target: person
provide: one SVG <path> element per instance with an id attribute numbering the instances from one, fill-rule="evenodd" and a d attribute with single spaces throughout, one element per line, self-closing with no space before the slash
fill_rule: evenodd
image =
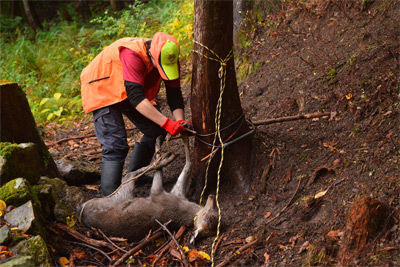
<path id="1" fill-rule="evenodd" d="M 82 105 L 85 113 L 92 112 L 96 135 L 102 149 L 101 186 L 103 196 L 109 195 L 120 185 L 124 163 L 129 150 L 123 115 L 127 117 L 143 134 L 141 140 L 134 147 L 129 164 L 128 173 L 149 164 L 155 151 L 155 143 L 158 136 L 168 134 L 177 135 L 186 129 L 182 126 L 192 124 L 184 119 L 184 104 L 180 85 L 179 44 L 174 37 L 165 33 L 157 32 L 152 39 L 127 37 L 118 40 L 108 46 L 91 61 L 83 70 L 81 74 L 81 87 Z M 160 89 L 161 80 L 165 82 L 167 101 L 175 120 L 170 119 L 161 113 L 160 109 L 154 101 Z M 143 176 L 135 182 L 151 182 L 151 177 Z"/>

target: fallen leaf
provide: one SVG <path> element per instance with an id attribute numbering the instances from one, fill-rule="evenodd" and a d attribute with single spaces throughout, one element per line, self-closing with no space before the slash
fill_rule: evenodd
<path id="1" fill-rule="evenodd" d="M 255 199 L 255 196 L 249 196 L 248 200 L 249 199 L 251 201 Z"/>
<path id="2" fill-rule="evenodd" d="M 270 217 L 271 213 L 272 212 L 267 212 L 264 217 L 266 218 Z"/>
<path id="3" fill-rule="evenodd" d="M 60 264 L 64 267 L 68 266 L 69 262 L 69 260 L 65 257 L 60 257 L 59 260 Z"/>
<path id="4" fill-rule="evenodd" d="M 67 141 L 67 144 L 71 146 L 73 146 L 77 143 L 74 142 L 76 141 L 71 140 Z"/>
<path id="5" fill-rule="evenodd" d="M 66 216 L 66 223 L 68 227 L 73 228 L 71 227 L 75 226 L 76 223 L 73 217 L 68 216 L 67 218 Z"/>
<path id="6" fill-rule="evenodd" d="M 85 185 L 85 188 L 89 190 L 93 190 L 99 192 L 99 185 Z"/>
<path id="7" fill-rule="evenodd" d="M 208 253 L 207 255 L 207 253 L 203 251 L 199 251 L 199 255 L 204 259 L 209 260 L 211 259 L 209 255 Z"/>
<path id="8" fill-rule="evenodd" d="M 0 200 L 0 211 L 4 211 L 7 207 L 5 202 L 2 200 Z"/>
<path id="9" fill-rule="evenodd" d="M 329 240 L 334 241 L 338 241 L 339 237 L 343 236 L 344 232 L 342 232 L 339 230 L 333 230 L 329 232 L 326 235 Z"/>
<path id="10" fill-rule="evenodd" d="M 327 192 L 329 190 L 324 190 L 326 191 L 322 191 L 316 194 L 314 198 L 317 199 L 324 196 Z"/>
<path id="11" fill-rule="evenodd" d="M 254 236 L 250 236 L 245 239 L 246 243 L 249 243 L 254 241 L 255 239 L 255 237 Z"/>
<path id="12" fill-rule="evenodd" d="M 300 248 L 298 253 L 300 254 L 301 253 L 308 248 L 309 245 L 309 241 L 305 241 Z"/>
<path id="13" fill-rule="evenodd" d="M 86 254 L 85 251 L 82 251 L 77 249 L 73 249 L 73 254 L 74 258 L 81 259 L 85 258 Z"/>
<path id="14" fill-rule="evenodd" d="M 268 253 L 264 253 L 265 262 L 264 260 L 265 265 L 269 264 L 270 255 Z"/>

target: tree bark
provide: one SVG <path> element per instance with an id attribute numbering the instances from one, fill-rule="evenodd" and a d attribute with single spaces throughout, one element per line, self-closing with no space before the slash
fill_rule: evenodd
<path id="1" fill-rule="evenodd" d="M 38 17 L 37 16 L 35 11 L 33 7 L 28 0 L 23 0 L 23 4 L 26 16 L 30 25 L 35 32 L 38 28 L 42 29 L 42 25 Z"/>
<path id="2" fill-rule="evenodd" d="M 233 46 L 233 1 L 214 1 L 196 0 L 194 6 L 194 50 L 204 55 L 193 53 L 192 89 L 191 94 L 191 105 L 193 126 L 199 134 L 207 134 L 214 133 L 216 129 L 215 117 L 220 90 L 220 81 L 218 74 L 221 64 L 215 61 L 206 58 L 205 56 L 215 58 L 213 54 L 205 48 L 195 42 L 197 42 L 209 48 L 223 60 L 227 57 Z M 233 57 L 226 62 L 226 82 L 222 100 L 221 121 L 221 129 L 230 126 L 220 134 L 224 143 L 228 138 L 232 140 L 249 131 L 247 124 L 244 120 L 243 111 L 241 107 L 237 84 Z M 221 174 L 221 184 L 227 184 L 232 181 L 234 186 L 238 186 L 242 191 L 247 192 L 250 186 L 250 176 L 247 169 L 250 162 L 251 138 L 247 137 L 231 145 L 224 150 L 223 166 Z M 194 158 L 190 188 L 190 193 L 193 199 L 198 199 L 204 186 L 207 161 L 200 161 L 211 153 L 211 147 L 196 139 L 194 146 Z M 217 181 L 217 171 L 219 167 L 221 156 L 221 148 L 214 156 L 209 169 L 206 193 L 215 193 Z M 213 144 L 214 134 L 206 137 L 200 137 L 201 140 Z M 218 141 L 215 145 L 220 145 Z"/>
<path id="3" fill-rule="evenodd" d="M 21 88 L 15 83 L 0 85 L 0 142 L 21 143 L 31 142 L 36 144 L 38 148 L 38 157 L 40 160 L 40 171 L 42 176 L 57 177 L 61 177 L 57 167 L 53 159 L 41 137 L 25 95 Z"/>

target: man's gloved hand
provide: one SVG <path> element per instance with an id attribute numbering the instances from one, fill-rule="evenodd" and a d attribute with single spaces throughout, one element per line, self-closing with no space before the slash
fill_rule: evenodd
<path id="1" fill-rule="evenodd" d="M 177 122 L 185 128 L 186 131 L 186 129 L 193 130 L 193 127 L 190 121 L 178 120 Z"/>
<path id="2" fill-rule="evenodd" d="M 177 121 L 170 120 L 168 117 L 166 120 L 161 126 L 163 128 L 167 131 L 172 135 L 174 136 L 179 134 L 186 129 Z"/>

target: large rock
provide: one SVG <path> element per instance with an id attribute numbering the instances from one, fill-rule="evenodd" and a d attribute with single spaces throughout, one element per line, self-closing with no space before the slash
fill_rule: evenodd
<path id="1" fill-rule="evenodd" d="M 43 227 L 42 222 L 39 216 L 40 216 L 33 206 L 32 202 L 28 200 L 28 202 L 21 206 L 12 210 L 9 213 L 5 214 L 4 219 L 11 225 L 16 227 L 24 232 L 29 234 L 40 235 L 46 239 L 46 233 Z"/>
<path id="2" fill-rule="evenodd" d="M 36 267 L 35 261 L 34 260 L 32 256 L 13 256 L 13 257 L 1 260 L 0 261 L 0 266 L 3 267 Z"/>
<path id="3" fill-rule="evenodd" d="M 48 205 L 53 206 L 53 214 L 56 220 L 62 222 L 66 222 L 66 217 L 76 216 L 76 207 L 81 205 L 88 200 L 88 195 L 76 186 L 68 186 L 65 181 L 58 178 L 53 178 L 41 177 L 41 178 L 38 184 L 44 188 L 50 187 L 49 193 L 50 195 L 48 201 L 52 202 L 45 205 L 45 200 L 43 200 L 39 192 L 39 197 L 41 200 L 43 206 Z"/>
<path id="4" fill-rule="evenodd" d="M 61 174 L 61 178 L 62 178 L 66 181 L 68 185 L 77 185 L 90 183 L 96 181 L 100 180 L 100 172 L 98 169 L 78 161 L 72 161 L 64 158 L 60 158 L 62 159 L 56 160 L 56 164 Z"/>
<path id="5" fill-rule="evenodd" d="M 41 236 L 34 236 L 26 240 L 19 242 L 16 246 L 11 248 L 11 252 L 15 255 L 27 256 L 31 256 L 33 260 L 35 266 L 53 266 L 51 257 L 49 251 L 45 242 Z"/>
<path id="6" fill-rule="evenodd" d="M 40 164 L 38 154 L 38 150 L 36 144 L 32 143 L 11 144 L 11 143 L 4 142 L 0 144 L 0 186 L 1 186 L 14 179 L 19 177 L 23 177 L 28 180 L 32 184 L 36 184 L 40 177 Z"/>
<path id="7" fill-rule="evenodd" d="M 33 194 L 31 185 L 26 179 L 22 178 L 17 178 L 9 182 L 0 188 L 0 199 L 4 201 L 8 206 L 12 205 L 17 207 L 25 203 L 30 200 L 37 206 L 40 208 L 40 203 L 35 195 Z"/>
<path id="8" fill-rule="evenodd" d="M 6 244 L 11 240 L 12 236 L 10 228 L 6 225 L 5 225 L 0 228 L 0 244 Z"/>

